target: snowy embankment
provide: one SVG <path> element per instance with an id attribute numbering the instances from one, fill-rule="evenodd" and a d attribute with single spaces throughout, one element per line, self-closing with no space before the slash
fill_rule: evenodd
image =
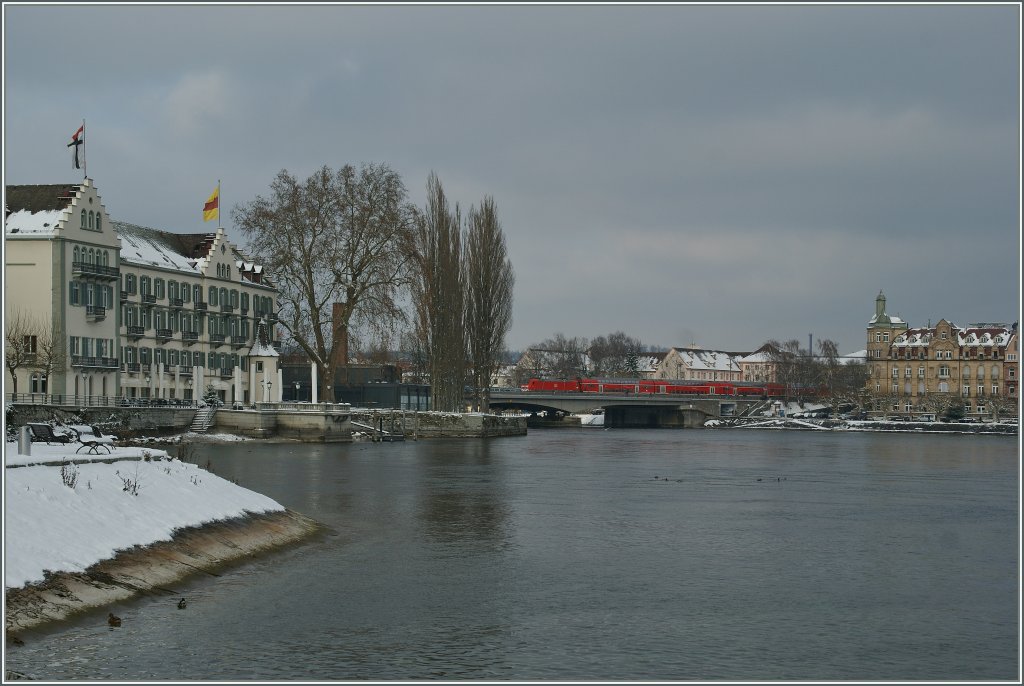
<path id="1" fill-rule="evenodd" d="M 259 513 L 284 512 L 284 508 L 272 499 L 239 486 L 191 464 L 172 459 L 162 450 L 146 448 L 115 448 L 111 455 L 86 456 L 74 453 L 74 447 L 32 444 L 32 457 L 18 455 L 16 443 L 5 444 L 5 589 L 16 588 L 44 580 L 45 572 L 80 572 L 124 550 L 170 540 L 178 530 Z M 93 459 L 92 463 L 60 465 L 61 459 L 74 460 Z"/>

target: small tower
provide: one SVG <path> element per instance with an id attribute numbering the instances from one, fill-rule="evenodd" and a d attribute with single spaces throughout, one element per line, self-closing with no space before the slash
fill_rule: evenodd
<path id="1" fill-rule="evenodd" d="M 273 402 L 280 392 L 278 376 L 278 353 L 271 344 L 265 319 L 260 319 L 257 325 L 255 340 L 248 354 L 250 398 L 252 402 Z"/>

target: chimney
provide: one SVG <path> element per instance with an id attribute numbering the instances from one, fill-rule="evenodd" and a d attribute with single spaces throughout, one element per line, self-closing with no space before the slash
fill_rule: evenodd
<path id="1" fill-rule="evenodd" d="M 332 362 L 335 369 L 346 368 L 347 372 L 348 356 L 348 340 L 347 327 L 343 323 L 343 303 L 333 303 L 332 310 L 332 324 L 334 340 Z"/>

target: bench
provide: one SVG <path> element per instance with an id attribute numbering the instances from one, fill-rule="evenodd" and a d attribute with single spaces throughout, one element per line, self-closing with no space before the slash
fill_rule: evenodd
<path id="1" fill-rule="evenodd" d="M 30 429 L 33 435 L 34 441 L 42 441 L 48 444 L 56 443 L 63 444 L 67 444 L 75 440 L 72 436 L 64 434 L 57 434 L 50 425 L 38 423 L 28 423 L 27 425 Z"/>
<path id="2" fill-rule="evenodd" d="M 87 449 L 87 454 L 94 454 L 98 455 L 101 448 L 105 450 L 109 454 L 115 441 L 115 437 L 108 435 L 104 435 L 98 426 L 80 425 L 70 427 L 78 433 L 78 441 L 82 444 L 76 451 L 76 455 L 83 449 Z"/>

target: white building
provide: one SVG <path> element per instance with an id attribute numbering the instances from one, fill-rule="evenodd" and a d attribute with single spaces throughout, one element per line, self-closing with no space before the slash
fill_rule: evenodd
<path id="1" fill-rule="evenodd" d="M 725 351 L 705 350 L 692 346 L 685 348 L 671 348 L 666 354 L 652 378 L 659 379 L 717 381 L 742 381 L 742 371 L 737 361 L 739 356 Z"/>
<path id="2" fill-rule="evenodd" d="M 191 400 L 211 385 L 225 402 L 251 403 L 264 398 L 253 391 L 247 358 L 255 341 L 257 322 L 267 321 L 271 340 L 276 320 L 276 291 L 259 266 L 249 262 L 221 228 L 211 233 L 179 234 L 112 221 L 89 178 L 79 184 L 6 186 L 5 257 L 6 279 L 5 310 L 10 338 L 12 321 L 33 321 L 32 332 L 20 337 L 38 347 L 15 372 L 17 392 L 51 396 L 39 401 L 107 404 L 115 400 L 146 399 Z M 56 352 L 43 356 L 39 340 L 57 341 Z"/>

